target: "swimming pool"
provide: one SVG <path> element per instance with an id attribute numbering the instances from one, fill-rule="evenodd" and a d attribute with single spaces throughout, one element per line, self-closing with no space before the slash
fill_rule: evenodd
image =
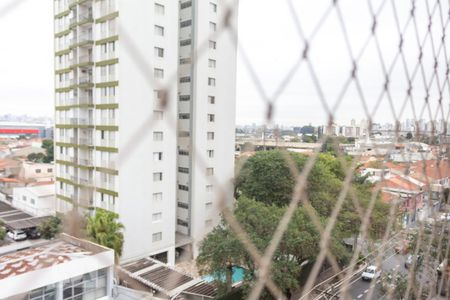
<path id="1" fill-rule="evenodd" d="M 237 266 L 233 266 L 232 269 L 232 282 L 233 284 L 238 282 L 243 281 L 245 275 L 244 271 L 245 269 L 241 267 Z M 209 275 L 205 275 L 201 278 L 207 282 L 211 282 L 215 280 L 219 280 L 225 283 L 226 279 L 226 278 L 225 274 L 207 274 Z"/>

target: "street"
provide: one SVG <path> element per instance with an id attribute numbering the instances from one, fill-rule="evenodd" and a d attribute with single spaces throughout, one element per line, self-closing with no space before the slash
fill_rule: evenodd
<path id="1" fill-rule="evenodd" d="M 408 270 L 404 268 L 405 256 L 398 254 L 394 253 L 393 249 L 389 249 L 383 257 L 382 266 L 382 276 L 384 272 L 395 271 L 407 274 Z M 367 296 L 369 294 L 369 290 L 371 286 L 371 282 L 362 280 L 361 273 L 357 273 L 353 278 L 348 289 L 349 293 L 351 299 L 368 299 Z M 372 295 L 370 299 L 379 299 L 383 297 L 382 293 L 380 289 L 380 278 L 378 278 L 373 288 Z"/>

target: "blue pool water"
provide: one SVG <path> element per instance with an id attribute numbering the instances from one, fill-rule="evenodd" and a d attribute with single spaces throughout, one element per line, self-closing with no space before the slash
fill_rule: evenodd
<path id="1" fill-rule="evenodd" d="M 233 266 L 232 269 L 232 284 L 242 281 L 244 278 L 244 269 L 241 267 L 237 266 Z M 207 282 L 211 282 L 215 280 L 219 280 L 225 283 L 226 279 L 226 278 L 225 274 L 209 274 L 204 276 L 201 278 Z"/>

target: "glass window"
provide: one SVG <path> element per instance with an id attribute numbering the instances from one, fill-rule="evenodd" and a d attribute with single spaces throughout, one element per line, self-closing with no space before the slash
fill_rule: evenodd
<path id="1" fill-rule="evenodd" d="M 159 47 L 154 47 L 155 56 L 158 57 L 163 58 L 164 56 L 164 49 Z"/>
<path id="2" fill-rule="evenodd" d="M 158 222 L 162 220 L 162 213 L 160 212 L 158 213 L 154 213 L 152 216 L 152 221 L 154 222 Z"/>
<path id="3" fill-rule="evenodd" d="M 163 132 L 153 132 L 153 140 L 156 141 L 162 141 L 163 139 Z"/>
<path id="4" fill-rule="evenodd" d="M 155 3 L 155 14 L 160 15 L 164 15 L 165 13 L 165 9 L 164 5 L 157 3 Z"/>
<path id="5" fill-rule="evenodd" d="M 159 193 L 153 193 L 153 201 L 161 201 L 162 199 L 162 194 L 161 192 Z"/>
<path id="6" fill-rule="evenodd" d="M 153 181 L 155 182 L 162 181 L 163 177 L 163 176 L 162 172 L 157 172 L 153 173 Z"/>
<path id="7" fill-rule="evenodd" d="M 157 78 L 161 79 L 164 78 L 164 71 L 163 69 L 155 68 L 154 71 L 154 77 Z"/>
<path id="8" fill-rule="evenodd" d="M 215 13 L 216 11 L 217 13 L 217 5 L 214 3 L 210 2 L 210 11 Z"/>
<path id="9" fill-rule="evenodd" d="M 216 42 L 215 41 L 211 41 L 210 39 L 209 44 L 209 49 L 216 49 Z"/>
<path id="10" fill-rule="evenodd" d="M 164 36 L 164 27 L 156 25 L 155 24 L 154 31 L 155 35 L 162 36 Z"/>
<path id="11" fill-rule="evenodd" d="M 154 242 L 161 241 L 162 239 L 162 232 L 157 232 L 159 233 L 154 233 L 152 236 L 152 241 Z"/>

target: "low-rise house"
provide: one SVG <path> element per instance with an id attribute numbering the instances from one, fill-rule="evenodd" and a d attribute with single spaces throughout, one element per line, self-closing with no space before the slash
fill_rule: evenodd
<path id="1" fill-rule="evenodd" d="M 58 239 L 44 242 L 23 248 L 19 242 L 15 250 L 8 247 L 6 251 L 0 248 L 0 299 L 20 300 L 25 299 L 113 299 L 113 283 L 114 251 L 93 243 L 63 234 Z"/>
<path id="2" fill-rule="evenodd" d="M 18 178 L 26 180 L 43 181 L 53 181 L 55 172 L 54 165 L 47 163 L 36 163 L 27 161 L 23 161 L 20 167 L 19 173 L 18 174 Z"/>
<path id="3" fill-rule="evenodd" d="M 55 190 L 54 181 L 43 185 L 20 187 L 13 188 L 13 196 L 12 205 L 17 208 L 22 210 L 32 215 L 37 217 L 41 216 L 54 215 L 56 207 L 55 206 L 56 203 L 55 198 Z"/>

